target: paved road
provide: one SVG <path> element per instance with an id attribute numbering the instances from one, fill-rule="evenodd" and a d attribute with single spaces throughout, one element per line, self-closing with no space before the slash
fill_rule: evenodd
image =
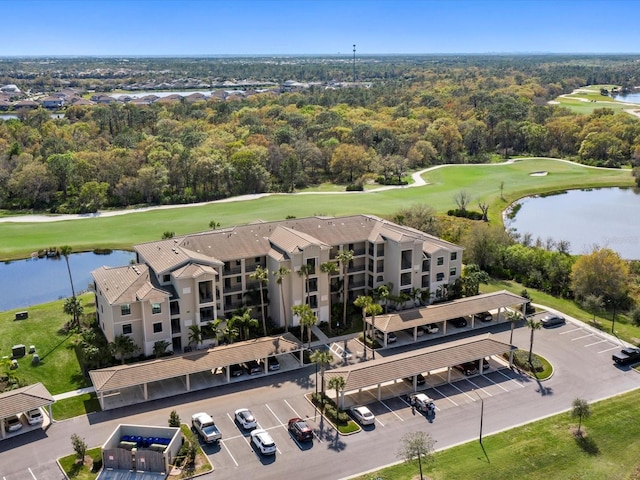
<path id="1" fill-rule="evenodd" d="M 34 432 L 0 442 L 0 480 L 57 480 L 62 478 L 54 459 L 71 453 L 70 435 L 77 433 L 84 437 L 89 446 L 100 446 L 119 423 L 166 425 L 171 410 L 175 408 L 184 422 L 196 411 L 206 411 L 212 414 L 223 432 L 224 442 L 218 447 L 205 447 L 217 470 L 201 479 L 229 478 L 276 479 L 291 475 L 292 470 L 304 466 L 304 478 L 311 480 L 340 479 L 396 461 L 397 446 L 403 433 L 424 429 L 434 437 L 438 450 L 478 438 L 480 417 L 480 396 L 484 402 L 483 435 L 492 433 L 570 409 L 573 399 L 579 397 L 591 402 L 640 387 L 640 376 L 633 369 L 613 367 L 610 354 L 621 347 L 615 339 L 605 337 L 579 324 L 569 323 L 558 328 L 537 330 L 533 349 L 551 360 L 555 367 L 554 377 L 540 384 L 509 369 L 496 370 L 494 360 L 490 372 L 481 376 L 466 378 L 459 376 L 454 384 L 441 385 L 426 392 L 435 399 L 438 409 L 435 421 L 431 424 L 422 415 L 415 415 L 400 396 L 377 403 L 372 395 L 369 407 L 378 415 L 375 427 L 351 436 L 339 436 L 316 416 L 302 394 L 314 390 L 315 369 L 311 367 L 271 377 L 156 401 L 148 404 L 79 417 L 54 424 L 45 432 Z M 247 436 L 232 422 L 233 411 L 240 407 L 252 408 L 261 426 L 272 432 L 279 450 L 275 458 L 265 459 L 256 454 L 249 444 Z M 298 445 L 288 434 L 283 424 L 292 416 L 308 417 L 318 436 L 310 448 Z M 515 329 L 514 344 L 528 350 L 530 332 L 525 326 Z M 496 326 L 492 329 L 499 340 L 509 342 L 509 330 L 504 326 Z"/>

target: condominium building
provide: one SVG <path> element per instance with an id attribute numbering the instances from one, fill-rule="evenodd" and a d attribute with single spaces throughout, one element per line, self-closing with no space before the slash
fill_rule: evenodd
<path id="1" fill-rule="evenodd" d="M 146 356 L 152 354 L 155 342 L 165 340 L 173 351 L 180 353 L 188 346 L 191 325 L 203 326 L 216 320 L 230 318 L 239 307 L 251 307 L 253 316 L 260 318 L 264 306 L 269 323 L 276 326 L 297 325 L 299 320 L 292 312 L 292 306 L 308 303 L 321 323 L 329 321 L 331 305 L 342 301 L 342 286 L 347 285 L 347 302 L 382 285 L 389 285 L 391 295 L 420 291 L 429 293 L 422 299 L 428 303 L 442 294 L 443 290 L 460 277 L 462 266 L 462 248 L 456 245 L 420 231 L 369 215 L 356 215 L 345 217 L 312 217 L 270 222 L 260 222 L 198 233 L 136 245 L 137 264 L 121 267 L 102 267 L 92 272 L 94 283 L 98 321 L 109 342 L 119 335 L 130 335 Z M 337 260 L 340 251 L 353 251 L 352 259 L 344 266 Z M 261 282 L 252 276 L 259 267 L 267 270 L 267 281 Z M 338 268 L 333 270 L 321 267 L 334 262 Z M 263 289 L 263 305 L 260 294 L 261 285 Z"/>

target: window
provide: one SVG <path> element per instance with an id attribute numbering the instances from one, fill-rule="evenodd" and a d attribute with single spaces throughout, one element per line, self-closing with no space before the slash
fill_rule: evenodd
<path id="1" fill-rule="evenodd" d="M 401 285 L 403 286 L 407 285 L 411 285 L 412 280 L 412 276 L 410 272 L 406 273 L 402 273 L 401 276 Z"/>
<path id="2" fill-rule="evenodd" d="M 318 279 L 316 278 L 310 278 L 308 281 L 308 292 L 314 292 L 318 291 Z"/>
<path id="3" fill-rule="evenodd" d="M 318 308 L 317 297 L 316 295 L 310 295 L 308 299 L 308 303 L 311 309 L 316 309 Z"/>
<path id="4" fill-rule="evenodd" d="M 163 277 L 163 282 L 166 283 L 170 282 L 170 274 L 164 274 Z"/>
<path id="5" fill-rule="evenodd" d="M 200 309 L 200 322 L 208 322 L 213 320 L 213 311 L 214 313 L 213 307 L 204 307 Z"/>
<path id="6" fill-rule="evenodd" d="M 450 256 L 450 260 L 453 261 L 457 260 L 457 252 L 451 252 Z"/>
<path id="7" fill-rule="evenodd" d="M 377 256 L 380 257 L 384 256 L 384 244 L 378 244 L 377 249 Z"/>
<path id="8" fill-rule="evenodd" d="M 437 264 L 438 266 L 442 266 L 444 263 L 444 257 L 437 257 Z"/>
<path id="9" fill-rule="evenodd" d="M 436 281 L 443 281 L 444 279 L 444 273 L 437 273 L 436 277 Z"/>
<path id="10" fill-rule="evenodd" d="M 313 275 L 317 272 L 315 272 L 316 268 L 316 258 L 306 259 L 306 263 L 309 268 L 309 275 Z"/>
<path id="11" fill-rule="evenodd" d="M 457 271 L 456 268 L 451 268 L 450 271 L 450 276 L 455 276 Z"/>
<path id="12" fill-rule="evenodd" d="M 161 304 L 159 303 L 152 303 L 152 314 L 160 314 L 161 312 Z"/>
<path id="13" fill-rule="evenodd" d="M 130 304 L 124 304 L 126 305 L 121 305 L 121 314 L 122 316 L 126 316 L 131 314 L 131 309 Z"/>
<path id="14" fill-rule="evenodd" d="M 241 266 L 241 260 L 237 260 L 236 259 L 235 264 L 237 267 Z"/>
<path id="15" fill-rule="evenodd" d="M 177 301 L 171 301 L 170 304 L 170 314 L 173 315 L 177 315 L 180 313 L 180 309 L 179 302 Z"/>
<path id="16" fill-rule="evenodd" d="M 401 270 L 410 269 L 412 265 L 412 253 L 414 253 L 410 250 L 405 250 L 401 252 Z"/>
<path id="17" fill-rule="evenodd" d="M 162 322 L 158 322 L 153 324 L 153 333 L 161 333 L 163 329 L 162 326 Z"/>
<path id="18" fill-rule="evenodd" d="M 213 302 L 213 290 L 212 281 L 204 281 L 198 283 L 199 291 L 199 302 L 204 303 Z"/>
<path id="19" fill-rule="evenodd" d="M 429 277 L 429 275 L 423 275 L 422 277 L 421 286 L 424 290 L 426 288 L 427 290 L 430 286 Z"/>
<path id="20" fill-rule="evenodd" d="M 124 335 L 131 334 L 132 332 L 132 325 L 130 324 L 123 324 L 122 327 L 122 334 Z"/>
<path id="21" fill-rule="evenodd" d="M 177 334 L 181 332 L 181 326 L 180 319 L 178 318 L 174 318 L 172 319 L 171 320 L 171 333 L 173 334 Z"/>

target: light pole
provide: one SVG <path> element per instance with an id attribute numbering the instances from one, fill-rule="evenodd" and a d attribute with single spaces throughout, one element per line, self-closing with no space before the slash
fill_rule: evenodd
<path id="1" fill-rule="evenodd" d="M 475 389 L 474 391 L 480 400 L 481 402 L 481 409 L 480 422 L 479 439 L 479 443 L 482 445 L 483 422 L 484 403 L 483 399 L 478 393 Z"/>
<path id="2" fill-rule="evenodd" d="M 318 362 L 316 362 L 315 365 L 315 390 L 316 396 L 317 398 L 318 390 Z"/>

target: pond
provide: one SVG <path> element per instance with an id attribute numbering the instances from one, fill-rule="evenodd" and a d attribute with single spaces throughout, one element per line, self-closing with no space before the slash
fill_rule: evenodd
<path id="1" fill-rule="evenodd" d="M 588 253 L 596 245 L 614 250 L 624 259 L 640 260 L 640 194 L 637 189 L 627 188 L 602 188 L 604 189 L 572 190 L 562 194 L 544 196 L 528 197 L 518 202 L 521 206 L 512 220 L 505 220 L 507 228 L 515 229 L 520 235 L 531 233 L 534 239 L 541 238 L 544 244 L 547 239 L 570 242 L 570 252 L 574 254 Z"/>
<path id="2" fill-rule="evenodd" d="M 69 297 L 72 295 L 68 271 L 64 257 L 57 258 L 37 258 L 0 263 L 0 311 L 16 309 Z M 135 259 L 135 253 L 126 251 L 114 251 L 109 254 L 97 254 L 92 252 L 74 253 L 69 256 L 69 263 L 76 293 L 87 291 L 92 278 L 90 272 L 102 266 L 121 266 L 129 264 L 131 260 Z"/>
<path id="3" fill-rule="evenodd" d="M 640 92 L 633 92 L 635 93 L 630 93 L 623 95 L 619 95 L 613 96 L 615 100 L 624 102 L 640 104 Z"/>

